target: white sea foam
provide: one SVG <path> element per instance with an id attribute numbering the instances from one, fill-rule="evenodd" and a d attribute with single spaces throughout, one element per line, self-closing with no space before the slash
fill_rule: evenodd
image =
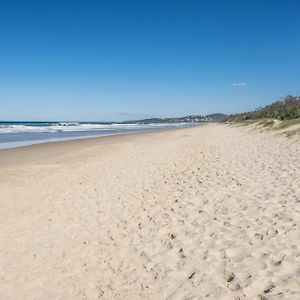
<path id="1" fill-rule="evenodd" d="M 168 124 L 108 124 L 104 124 L 82 123 L 74 123 L 62 122 L 60 123 L 56 123 L 52 125 L 44 126 L 37 126 L 18 124 L 4 124 L 0 125 L 0 134 L 3 133 L 41 133 L 46 132 L 50 133 L 67 132 L 77 132 L 90 131 L 117 130 L 128 129 L 126 130 L 135 129 L 149 129 L 153 128 L 176 127 L 180 127 L 185 125 L 184 123 Z"/>

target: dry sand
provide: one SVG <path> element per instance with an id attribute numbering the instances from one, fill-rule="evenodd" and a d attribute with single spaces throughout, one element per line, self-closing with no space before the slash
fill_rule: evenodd
<path id="1" fill-rule="evenodd" d="M 224 125 L 208 125 L 197 128 L 127 136 L 31 146 L 21 149 L 0 151 L 0 299 L 227 299 L 300 299 L 300 143 L 296 140 Z"/>

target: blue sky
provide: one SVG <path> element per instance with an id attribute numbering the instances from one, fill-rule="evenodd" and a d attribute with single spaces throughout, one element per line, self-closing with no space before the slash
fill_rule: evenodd
<path id="1" fill-rule="evenodd" d="M 249 110 L 282 98 L 287 94 L 300 94 L 300 1 L 253 0 L 249 1 L 219 0 L 173 0 L 105 1 L 75 0 L 27 1 L 0 0 L 0 120 L 119 120 L 141 118 L 151 116 L 174 116 L 220 112 L 230 113 Z"/>

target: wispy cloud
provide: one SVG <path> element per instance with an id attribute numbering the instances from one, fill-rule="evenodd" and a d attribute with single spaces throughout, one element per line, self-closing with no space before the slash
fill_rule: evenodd
<path id="1" fill-rule="evenodd" d="M 231 85 L 234 87 L 246 87 L 247 85 L 247 83 L 245 82 L 236 82 Z"/>

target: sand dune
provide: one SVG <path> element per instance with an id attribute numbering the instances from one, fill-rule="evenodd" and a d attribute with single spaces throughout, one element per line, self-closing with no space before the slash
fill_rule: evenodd
<path id="1" fill-rule="evenodd" d="M 224 125 L 207 125 L 196 128 L 146 134 L 34 146 L 22 149 L 0 151 L 0 299 L 244 299 L 300 299 L 300 143 L 296 140 Z"/>

